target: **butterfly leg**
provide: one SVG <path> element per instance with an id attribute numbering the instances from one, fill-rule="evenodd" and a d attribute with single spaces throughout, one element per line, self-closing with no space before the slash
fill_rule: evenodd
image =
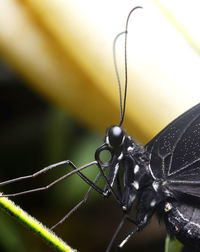
<path id="1" fill-rule="evenodd" d="M 104 197 L 109 197 L 110 194 L 112 194 L 114 198 L 118 203 L 121 207 L 122 205 L 122 200 L 120 196 L 120 191 L 116 192 L 113 188 L 113 187 L 115 183 L 117 175 L 118 177 L 119 163 L 117 162 L 113 162 L 113 165 L 109 166 L 109 172 L 108 176 L 105 175 L 104 170 L 104 168 L 107 166 L 102 167 L 100 163 L 98 161 L 98 166 L 101 174 L 106 183 L 106 187 L 105 185 L 103 192 Z"/>
<path id="2" fill-rule="evenodd" d="M 126 243 L 134 234 L 140 230 L 142 230 L 147 224 L 156 210 L 156 209 L 158 205 L 161 201 L 161 198 L 159 198 L 154 189 L 150 186 L 143 191 L 137 206 L 136 219 L 136 227 L 126 236 L 124 240 L 120 243 L 119 248 L 122 248 Z"/>
<path id="3" fill-rule="evenodd" d="M 79 208 L 87 201 L 92 191 L 94 190 L 93 187 L 90 187 L 88 191 L 84 197 L 83 200 L 82 200 L 76 205 L 58 222 L 53 226 L 51 228 L 52 230 L 57 227 L 57 226 L 61 224 L 68 218 Z M 96 177 L 94 181 L 95 185 L 96 184 L 101 176 L 100 172 Z"/>
<path id="4" fill-rule="evenodd" d="M 137 225 L 126 237 L 120 244 L 118 247 L 121 249 L 134 234 L 139 231 L 139 227 Z"/>
<path id="5" fill-rule="evenodd" d="M 56 167 L 58 167 L 62 165 L 67 164 L 71 161 L 68 160 L 64 160 L 64 161 L 59 162 L 48 166 L 44 168 L 37 172 L 30 175 L 24 176 L 17 178 L 9 180 L 2 182 L 0 182 L 0 186 L 6 185 L 12 183 L 13 183 L 24 180 L 29 179 L 35 178 L 36 177 L 40 175 L 41 174 L 46 173 L 46 172 L 51 170 Z"/>
<path id="6" fill-rule="evenodd" d="M 127 220 L 132 223 L 135 224 L 136 224 L 136 222 L 130 218 L 129 219 L 128 215 L 124 215 L 119 225 L 112 238 L 106 250 L 106 252 L 109 252 L 111 249 L 116 238 L 124 224 L 125 221 Z"/>
<path id="7" fill-rule="evenodd" d="M 76 173 L 88 184 L 92 187 L 99 193 L 102 195 L 104 195 L 104 194 L 103 190 L 99 187 L 92 181 L 85 176 L 85 175 L 81 173 L 81 169 L 82 170 L 90 166 L 97 164 L 96 160 L 83 166 L 79 168 L 76 167 L 71 161 L 67 160 L 47 167 L 34 174 L 7 181 L 0 183 L 0 186 L 18 181 L 26 179 L 33 178 L 39 175 L 40 174 L 52 169 L 53 168 L 65 163 L 65 164 L 69 164 L 74 170 L 61 177 L 53 182 L 46 186 L 33 189 L 17 193 L 10 194 L 4 195 L 0 195 L 0 197 L 13 197 L 21 195 L 35 192 L 39 191 L 43 191 L 48 189 L 52 187 L 54 185 L 72 175 Z"/>
<path id="8" fill-rule="evenodd" d="M 70 215 L 72 214 L 83 205 L 87 201 L 89 196 L 91 193 L 93 189 L 91 186 L 90 188 L 83 199 L 84 200 L 82 200 L 65 215 L 61 220 L 51 227 L 51 230 L 55 229 L 56 227 L 64 222 L 65 222 L 66 219 L 70 217 L 68 216 L 72 216 Z"/>

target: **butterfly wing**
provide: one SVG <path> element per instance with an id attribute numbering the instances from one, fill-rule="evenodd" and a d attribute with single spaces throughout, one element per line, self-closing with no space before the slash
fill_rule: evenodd
<path id="1" fill-rule="evenodd" d="M 200 197 L 200 103 L 184 113 L 173 121 L 149 142 L 146 146 L 147 151 L 150 156 L 150 168 L 154 177 L 167 180 L 169 184 L 171 189 L 178 192 L 182 192 L 199 197 Z"/>

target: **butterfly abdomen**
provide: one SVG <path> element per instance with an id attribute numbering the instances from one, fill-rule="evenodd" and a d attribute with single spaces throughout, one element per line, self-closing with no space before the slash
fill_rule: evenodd
<path id="1" fill-rule="evenodd" d="M 167 229 L 171 237 L 175 237 L 183 243 L 195 249 L 199 249 L 200 247 L 200 208 L 198 208 L 182 202 L 167 202 L 164 207 L 165 217 L 164 217 Z"/>

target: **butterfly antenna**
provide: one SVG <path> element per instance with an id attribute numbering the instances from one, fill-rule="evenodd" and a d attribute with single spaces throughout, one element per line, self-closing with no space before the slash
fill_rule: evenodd
<path id="1" fill-rule="evenodd" d="M 117 79 L 118 86 L 119 90 L 120 108 L 120 116 L 122 117 L 123 110 L 122 105 L 122 98 L 121 83 L 119 75 L 119 72 L 117 64 L 116 53 L 116 43 L 118 39 L 121 35 L 125 34 L 125 32 L 122 32 L 118 34 L 115 38 L 113 42 L 113 51 L 114 67 Z"/>
<path id="2" fill-rule="evenodd" d="M 121 119 L 119 125 L 120 126 L 121 126 L 124 120 L 125 111 L 126 105 L 127 89 L 128 83 L 128 79 L 127 62 L 127 42 L 128 28 L 129 20 L 132 13 L 137 9 L 143 8 L 140 6 L 136 6 L 136 7 L 132 9 L 129 13 L 126 21 L 125 34 L 125 38 L 124 55 L 124 60 L 125 76 L 125 82 L 124 86 L 125 86 L 124 90 L 124 94 L 123 109 L 122 106 L 122 98 L 120 98 L 120 104 L 121 112 Z M 121 93 L 121 85 L 119 85 L 120 95 L 120 97 L 122 96 Z M 120 84 L 119 80 L 118 83 L 119 84 Z"/>

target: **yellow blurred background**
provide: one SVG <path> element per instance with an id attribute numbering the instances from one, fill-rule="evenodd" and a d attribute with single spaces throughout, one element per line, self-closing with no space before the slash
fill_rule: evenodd
<path id="1" fill-rule="evenodd" d="M 52 162 L 60 161 L 59 158 L 66 159 L 71 158 L 79 164 L 90 161 L 97 146 L 101 143 L 99 134 L 104 134 L 106 128 L 110 125 L 119 123 L 120 117 L 118 88 L 113 65 L 112 47 L 114 36 L 125 29 L 126 16 L 131 9 L 137 5 L 143 6 L 142 10 L 135 11 L 130 20 L 128 39 L 128 92 L 126 112 L 124 126 L 128 133 L 144 144 L 172 120 L 189 108 L 199 102 L 200 85 L 199 64 L 200 41 L 199 26 L 200 18 L 199 14 L 200 4 L 196 1 L 159 1 L 155 0 L 145 1 L 117 0 L 103 1 L 79 0 L 8 0 L 0 2 L 0 63 L 1 112 L 2 165 L 1 172 L 2 180 L 12 177 L 23 175 L 27 172 L 33 172 Z M 67 210 L 57 210 L 63 207 L 63 200 L 71 202 L 68 207 L 72 207 L 80 195 L 76 191 L 82 190 L 74 179 L 69 187 L 74 194 L 64 197 L 66 184 L 60 187 L 54 197 L 62 197 L 53 207 L 54 211 L 61 214 L 47 213 L 47 222 L 55 216 L 62 216 Z M 123 89 L 124 71 L 124 41 L 121 37 L 117 44 L 117 58 L 119 65 L 119 71 Z M 62 227 L 60 233 L 67 241 L 72 239 L 73 247 L 77 246 L 76 238 L 70 238 L 69 232 L 73 233 L 72 237 L 77 236 L 76 231 L 78 224 L 89 223 L 79 220 L 69 222 L 74 231 L 68 229 L 66 238 Z M 102 242 L 102 248 L 105 248 L 114 231 L 117 224 L 113 225 L 110 234 L 102 238 L 97 236 Z M 37 209 L 44 217 L 44 210 L 48 211 L 49 201 L 42 211 L 39 205 L 44 198 L 33 201 Z M 112 225 L 112 221 L 106 219 L 98 235 L 105 231 L 107 224 Z M 90 222 L 92 230 L 98 228 L 99 223 Z M 159 229 L 152 240 L 161 239 Z M 109 206 L 105 207 L 103 200 L 101 207 L 110 212 Z M 31 145 L 30 152 L 26 149 L 29 141 Z M 90 209 L 92 215 L 95 207 L 93 203 Z M 29 198 L 29 203 L 23 203 L 32 210 Z M 90 251 L 84 245 L 82 251 Z M 17 161 L 11 162 L 13 156 Z M 100 245 L 98 244 L 99 251 L 102 251 Z M 42 150 L 37 155 L 37 149 Z M 4 252 L 10 249 L 4 247 Z M 88 128 L 94 132 L 89 133 Z M 46 178 L 41 182 L 45 183 Z M 36 251 L 40 251 L 37 246 Z M 89 158 L 86 153 L 90 154 Z"/>

